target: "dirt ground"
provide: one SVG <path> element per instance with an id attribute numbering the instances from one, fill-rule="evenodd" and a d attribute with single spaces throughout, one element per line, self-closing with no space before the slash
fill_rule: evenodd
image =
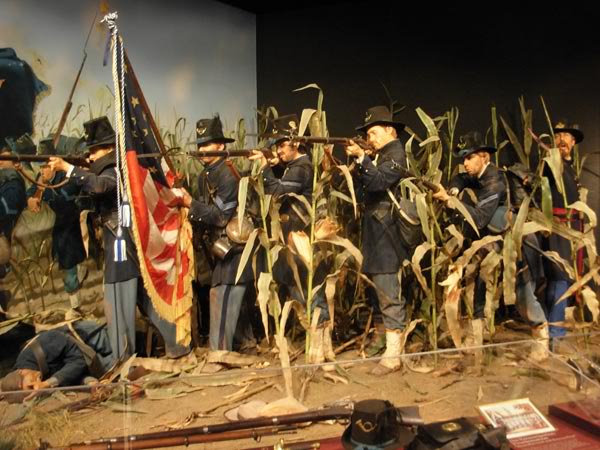
<path id="1" fill-rule="evenodd" d="M 600 384 L 595 377 L 576 377 L 567 364 L 569 357 L 586 371 L 589 367 L 589 358 L 600 353 L 600 335 L 565 340 L 558 353 L 540 366 L 526 360 L 531 343 L 510 343 L 529 338 L 525 328 L 518 326 L 500 326 L 493 340 L 495 347 L 485 349 L 482 366 L 477 365 L 473 356 L 454 351 L 445 351 L 437 355 L 417 355 L 406 359 L 402 370 L 383 377 L 374 377 L 369 372 L 376 362 L 360 360 L 355 348 L 338 355 L 338 360 L 348 362 L 330 379 L 320 370 L 297 368 L 293 371 L 294 395 L 308 408 L 319 408 L 338 401 L 376 398 L 387 399 L 397 406 L 419 405 L 421 415 L 426 422 L 477 415 L 476 405 L 527 397 L 544 412 L 549 404 L 590 397 L 600 397 Z M 68 392 L 55 394 L 40 401 L 32 408 L 0 402 L 0 436 L 16 437 L 22 448 L 34 448 L 41 439 L 56 447 L 92 439 L 167 430 L 164 425 L 183 425 L 192 413 L 202 413 L 228 403 L 189 423 L 188 427 L 225 422 L 224 412 L 249 400 L 258 399 L 270 402 L 284 397 L 284 383 L 280 371 L 274 370 L 279 364 L 277 359 L 268 357 L 269 367 L 262 369 L 237 369 L 226 386 L 213 386 L 214 375 L 207 374 L 191 378 L 182 376 L 144 386 L 152 389 L 153 397 L 161 397 L 159 390 L 164 393 L 163 399 L 152 399 L 143 395 L 128 401 L 118 400 L 75 412 L 66 412 L 65 406 L 77 400 L 88 398 L 88 394 Z M 285 442 L 339 436 L 345 428 L 344 423 L 314 424 L 295 433 L 263 438 L 259 444 L 250 439 L 192 446 L 199 449 L 241 449 L 273 444 L 283 437 Z M 101 273 L 92 270 L 84 286 L 82 299 L 84 312 L 101 318 Z M 66 295 L 46 293 L 46 309 L 69 306 Z M 249 398 L 228 402 L 228 397 L 245 388 L 249 393 L 268 383 L 274 385 Z M 8 311 L 12 314 L 27 312 L 24 299 L 18 296 Z M 0 337 L 5 369 L 8 342 Z M 39 297 L 29 301 L 34 310 L 41 308 Z M 292 364 L 302 365 L 303 355 Z M 302 393 L 302 386 L 307 377 L 311 377 Z M 57 278 L 57 289 L 62 289 Z M 21 417 L 19 422 L 9 425 Z"/>

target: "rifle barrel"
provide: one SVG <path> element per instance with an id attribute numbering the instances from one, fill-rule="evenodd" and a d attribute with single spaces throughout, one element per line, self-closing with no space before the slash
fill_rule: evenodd
<path id="1" fill-rule="evenodd" d="M 208 443 L 249 438 L 258 439 L 263 436 L 274 435 L 284 432 L 289 432 L 297 429 L 297 426 L 272 426 L 264 428 L 256 428 L 208 434 L 192 433 L 185 435 L 173 435 L 168 432 L 164 432 L 162 436 L 146 439 L 139 440 L 136 436 L 132 436 L 129 440 L 116 442 L 108 440 L 104 442 L 84 442 L 70 445 L 67 447 L 45 447 L 46 450 L 109 450 L 133 450 L 163 448 L 178 446 L 188 446 L 191 444 Z"/>
<path id="2" fill-rule="evenodd" d="M 261 417 L 253 419 L 241 420 L 236 422 L 217 424 L 179 429 L 166 432 L 158 432 L 143 434 L 135 436 L 118 437 L 93 440 L 88 443 L 93 444 L 104 444 L 103 449 L 107 448 L 105 444 L 110 443 L 112 449 L 123 448 L 127 447 L 114 447 L 118 443 L 129 444 L 133 441 L 140 442 L 158 438 L 169 437 L 184 437 L 194 435 L 205 435 L 214 436 L 215 434 L 222 433 L 245 430 L 252 430 L 260 428 L 277 426 L 292 425 L 308 422 L 313 422 L 342 419 L 351 417 L 352 409 L 343 407 L 333 407 L 327 409 L 307 411 L 307 412 L 284 415 L 273 417 Z M 100 447 L 94 447 L 94 449 L 100 449 Z M 85 448 L 92 450 L 89 446 Z"/>
<path id="3" fill-rule="evenodd" d="M 82 155 L 31 155 L 9 154 L 0 154 L 0 161 L 11 161 L 16 163 L 47 162 L 50 158 L 55 157 L 60 158 L 71 164 L 82 167 L 88 167 L 90 163 L 88 161 L 87 157 Z M 151 153 L 147 154 L 138 154 L 137 159 L 154 158 L 160 158 L 164 156 L 160 153 Z"/>
<path id="4" fill-rule="evenodd" d="M 71 155 L 24 155 L 7 154 L 3 155 L 0 155 L 0 161 L 10 161 L 18 163 L 33 162 L 46 162 L 52 157 L 59 157 L 70 163 L 70 164 L 82 166 L 88 166 L 89 164 L 85 157 L 81 156 Z"/>
<path id="5" fill-rule="evenodd" d="M 254 150 L 260 151 L 268 157 L 274 157 L 275 155 L 273 151 L 269 149 L 238 149 L 234 150 L 222 150 L 206 151 L 200 150 L 187 153 L 190 155 L 196 157 L 248 157 L 252 155 Z"/>
<path id="6" fill-rule="evenodd" d="M 352 137 L 354 138 L 340 137 L 318 136 L 293 136 L 289 138 L 292 142 L 296 142 L 308 144 L 340 145 L 345 146 L 349 146 L 351 141 L 358 145 L 362 148 L 371 152 L 375 152 L 375 150 L 365 139 L 360 136 Z"/>

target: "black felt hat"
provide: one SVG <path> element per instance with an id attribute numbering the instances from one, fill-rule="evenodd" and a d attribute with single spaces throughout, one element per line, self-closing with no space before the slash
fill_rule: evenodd
<path id="1" fill-rule="evenodd" d="M 298 133 L 299 121 L 296 114 L 290 114 L 269 120 L 269 125 L 266 132 L 272 137 L 268 141 L 267 146 L 276 145 L 284 141 L 289 140 L 290 136 L 297 135 Z"/>
<path id="2" fill-rule="evenodd" d="M 196 124 L 196 138 L 197 136 L 196 145 L 205 145 L 211 143 L 230 143 L 235 142 L 235 139 L 225 137 L 223 133 L 223 125 L 218 114 L 212 118 L 199 119 Z"/>
<path id="3" fill-rule="evenodd" d="M 38 146 L 38 154 L 43 155 L 80 155 L 85 153 L 86 143 L 84 138 L 69 137 L 61 135 L 58 140 L 56 149 L 53 144 L 53 136 L 49 136 L 39 141 Z"/>
<path id="4" fill-rule="evenodd" d="M 566 121 L 559 121 L 553 128 L 554 133 L 566 132 L 570 134 L 574 137 L 577 144 L 582 142 L 584 138 L 584 133 L 574 126 L 566 123 Z"/>
<path id="5" fill-rule="evenodd" d="M 414 437 L 413 433 L 405 427 L 401 426 L 398 411 L 390 402 L 382 400 L 365 400 L 356 403 L 351 418 L 351 422 L 342 435 L 342 445 L 344 449 L 355 450 L 367 449 L 372 450 L 384 450 L 401 449 L 412 441 Z"/>
<path id="6" fill-rule="evenodd" d="M 34 155 L 36 152 L 36 146 L 29 134 L 25 134 L 17 139 L 9 138 L 11 137 L 5 139 L 7 146 L 11 152 L 21 155 Z"/>
<path id="7" fill-rule="evenodd" d="M 391 126 L 395 128 L 399 135 L 405 127 L 405 124 L 394 120 L 393 115 L 387 106 L 375 106 L 370 108 L 366 111 L 363 125 L 356 127 L 356 130 L 362 132 L 367 132 L 369 128 L 376 125 Z"/>
<path id="8" fill-rule="evenodd" d="M 102 116 L 88 121 L 83 124 L 85 132 L 85 141 L 88 151 L 103 146 L 116 145 L 116 136 L 110 122 L 106 116 Z"/>
<path id="9" fill-rule="evenodd" d="M 492 154 L 498 150 L 492 146 L 486 145 L 482 137 L 481 132 L 473 131 L 461 136 L 458 144 L 454 151 L 455 156 L 459 158 L 464 158 L 475 152 L 484 151 Z"/>

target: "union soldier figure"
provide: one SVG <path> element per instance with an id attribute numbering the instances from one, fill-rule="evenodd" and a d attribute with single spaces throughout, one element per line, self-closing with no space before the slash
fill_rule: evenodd
<path id="1" fill-rule="evenodd" d="M 290 232 L 305 231 L 310 224 L 310 214 L 303 202 L 289 193 L 301 196 L 310 204 L 312 198 L 313 178 L 314 172 L 312 162 L 303 144 L 290 141 L 288 136 L 298 132 L 298 117 L 293 113 L 273 120 L 270 132 L 274 135 L 270 142 L 271 146 L 276 146 L 277 156 L 269 162 L 263 152 L 256 151 L 250 160 L 260 160 L 265 193 L 277 196 L 281 202 L 279 214 L 283 236 L 287 243 Z M 332 326 L 329 322 L 329 312 L 322 287 L 314 296 L 311 309 L 320 308 L 318 326 L 310 329 L 310 340 L 311 344 L 309 362 L 322 363 L 325 359 L 334 360 L 331 338 Z M 301 293 L 296 285 L 293 273 L 282 250 L 273 269 L 273 275 L 280 288 L 280 292 L 302 303 L 305 303 L 306 293 Z M 323 261 L 316 269 L 314 285 L 320 284 L 326 276 L 326 265 Z M 307 270 L 299 257 L 292 255 L 296 262 L 300 279 L 304 281 L 307 277 Z M 276 177 L 271 166 L 281 162 L 286 169 L 280 179 Z"/>
<path id="2" fill-rule="evenodd" d="M 25 185 L 23 179 L 15 169 L 14 164 L 10 161 L 0 161 L 0 281 L 2 281 L 10 269 L 11 241 L 12 232 L 19 217 L 26 204 L 25 189 Z M 0 308 L 5 308 L 9 300 L 9 296 L 10 292 L 6 290 L 0 290 Z M 0 148 L 0 154 L 10 154 L 11 152 L 7 146 Z"/>
<path id="3" fill-rule="evenodd" d="M 203 198 L 194 199 L 186 192 L 182 204 L 189 209 L 188 217 L 191 223 L 209 232 L 211 249 L 215 257 L 209 300 L 210 317 L 209 346 L 211 351 L 223 350 L 232 352 L 234 336 L 247 286 L 253 279 L 251 264 L 247 264 L 239 281 L 235 281 L 244 245 L 234 236 L 228 236 L 226 228 L 236 214 L 238 203 L 239 174 L 226 158 L 218 156 L 200 158 L 205 166 L 199 180 Z M 198 150 L 207 151 L 224 150 L 227 144 L 235 141 L 224 136 L 220 117 L 216 116 L 212 118 L 200 119 L 196 125 L 197 138 L 196 142 Z M 237 229 L 237 225 L 229 229 Z"/>
<path id="4" fill-rule="evenodd" d="M 113 361 L 112 353 L 105 325 L 90 321 L 77 321 L 51 330 L 43 331 L 30 341 L 27 345 L 19 354 L 14 365 L 13 370 L 2 379 L 1 388 L 2 392 L 35 390 L 63 386 L 69 386 L 94 383 L 111 368 Z M 21 401 L 26 395 L 13 394 L 6 399 L 13 402 Z"/>
<path id="5" fill-rule="evenodd" d="M 63 274 L 64 288 L 69 296 L 71 308 L 76 309 L 80 306 L 79 290 L 87 272 L 85 266 L 78 266 L 86 259 L 86 254 L 81 231 L 80 212 L 76 199 L 82 188 L 73 183 L 67 183 L 57 188 L 45 188 L 32 185 L 27 191 L 27 200 L 29 210 L 35 213 L 40 211 L 40 203 L 45 202 L 55 213 L 55 221 L 52 231 L 52 255 L 58 262 L 59 268 Z M 37 181 L 51 186 L 60 185 L 66 178 L 65 172 L 56 172 L 46 164 L 40 166 L 40 173 Z M 51 138 L 40 142 L 41 154 L 56 154 L 56 150 L 52 146 Z"/>
<path id="6" fill-rule="evenodd" d="M 496 148 L 484 144 L 480 133 L 472 132 L 462 137 L 462 145 L 454 151 L 457 158 L 462 158 L 465 172 L 457 175 L 451 180 L 448 191 L 441 186 L 439 191 L 433 194 L 433 198 L 445 202 L 445 207 L 453 207 L 448 202 L 451 195 L 456 196 L 467 188 L 471 189 L 475 196 L 475 200 L 466 194 L 460 201 L 472 217 L 480 237 L 495 233 L 501 233 L 507 224 L 505 217 L 507 211 L 506 182 L 503 174 L 490 160 L 490 155 L 496 152 Z M 543 330 L 547 329 L 544 311 L 534 294 L 530 284 L 517 281 L 517 306 L 522 315 L 534 326 L 534 337 L 542 338 Z M 475 282 L 474 309 L 466 344 L 479 346 L 483 345 L 483 331 L 486 290 L 485 282 L 478 273 Z M 463 223 L 464 234 L 472 241 L 477 236 L 461 214 L 456 213 L 454 219 Z M 482 248 L 477 256 L 481 261 L 490 248 Z M 532 353 L 532 357 L 540 359 L 538 353 L 544 351 L 536 347 Z"/>
<path id="7" fill-rule="evenodd" d="M 146 293 L 140 275 L 136 249 L 128 228 L 121 228 L 122 233 L 121 237 L 125 242 L 127 252 L 125 260 L 115 261 L 115 245 L 119 228 L 118 220 L 116 156 L 115 151 L 115 133 L 107 117 L 101 117 L 84 123 L 87 147 L 91 163 L 89 171 L 72 165 L 57 157 L 50 159 L 49 166 L 55 171 L 64 171 L 71 182 L 78 186 L 93 198 L 103 226 L 104 264 L 104 307 L 107 320 L 109 338 L 114 357 L 120 359 L 133 354 L 135 350 L 135 328 L 136 306 L 139 302 L 141 310 L 146 314 L 164 338 L 167 356 L 177 357 L 189 352 L 189 348 L 175 343 L 175 325 L 161 318 L 152 306 L 151 302 Z"/>
<path id="8" fill-rule="evenodd" d="M 562 158 L 563 166 L 562 181 L 564 188 L 564 196 L 559 190 L 552 172 L 547 165 L 544 169 L 544 176 L 548 177 L 552 194 L 553 215 L 555 220 L 567 225 L 576 230 L 582 231 L 582 222 L 577 210 L 567 209 L 569 205 L 579 200 L 579 180 L 576 173 L 572 152 L 575 146 L 583 141 L 584 135 L 579 129 L 564 123 L 559 123 L 554 126 L 555 145 L 559 150 Z M 556 322 L 563 322 L 565 318 L 565 309 L 572 299 L 557 301 L 567 290 L 573 282 L 563 268 L 545 258 L 544 265 L 547 280 L 546 295 L 546 303 L 550 325 L 550 337 L 553 344 L 557 343 L 551 338 L 560 338 L 566 334 L 566 328 L 552 324 Z M 574 256 L 571 241 L 553 233 L 542 241 L 544 250 L 557 252 L 567 264 L 572 264 Z M 583 262 L 583 250 L 577 253 L 577 270 L 581 271 Z"/>
<path id="9" fill-rule="evenodd" d="M 403 261 L 409 257 L 409 253 L 399 238 L 399 224 L 393 214 L 393 205 L 389 193 L 400 181 L 403 176 L 395 167 L 399 166 L 406 169 L 406 157 L 404 148 L 398 137 L 405 125 L 395 120 L 386 106 L 376 106 L 367 111 L 364 124 L 356 129 L 367 134 L 367 141 L 376 151 L 376 155 L 368 155 L 361 147 L 354 143 L 346 148 L 346 153 L 356 158 L 355 185 L 364 204 L 362 227 L 361 249 L 363 256 L 362 270 L 373 282 L 377 289 L 367 288 L 374 307 L 381 311 L 386 331 L 386 348 L 381 361 L 372 372 L 377 375 L 382 375 L 399 369 L 401 365 L 400 355 L 404 352 L 403 346 L 405 341 L 403 334 L 406 324 L 406 303 L 401 291 L 399 272 Z"/>

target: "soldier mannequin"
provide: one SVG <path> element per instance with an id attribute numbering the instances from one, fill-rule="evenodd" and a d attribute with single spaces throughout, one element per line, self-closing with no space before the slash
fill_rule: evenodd
<path id="1" fill-rule="evenodd" d="M 115 150 L 115 134 L 107 117 L 102 117 L 84 123 L 87 147 L 90 153 L 89 159 L 91 163 L 89 171 L 74 166 L 57 157 L 50 159 L 49 164 L 53 170 L 66 172 L 66 176 L 76 185 L 93 197 L 100 215 L 103 226 L 104 270 L 104 307 L 113 356 L 117 359 L 132 355 L 135 351 L 135 322 L 138 299 L 142 310 L 150 319 L 164 337 L 167 357 L 178 357 L 189 352 L 189 347 L 177 344 L 175 340 L 175 325 L 159 317 L 145 292 L 140 275 L 136 249 L 127 227 L 122 229 L 127 251 L 127 259 L 123 261 L 115 261 L 114 250 L 117 233 L 117 201 L 116 194 L 117 186 Z"/>
<path id="2" fill-rule="evenodd" d="M 277 157 L 268 162 L 263 152 L 257 151 L 249 159 L 261 161 L 261 170 L 263 177 L 265 193 L 278 196 L 281 203 L 279 212 L 282 232 L 286 243 L 290 232 L 305 231 L 310 224 L 310 216 L 302 201 L 287 194 L 295 194 L 303 197 L 310 203 L 312 198 L 313 178 L 313 164 L 304 146 L 297 142 L 290 141 L 286 136 L 297 132 L 298 118 L 293 114 L 280 117 L 272 121 L 271 133 L 275 135 L 271 143 L 276 147 Z M 311 344 L 308 362 L 318 364 L 326 359 L 330 361 L 335 360 L 331 339 L 332 327 L 329 321 L 329 312 L 322 288 L 314 296 L 311 309 L 320 308 L 318 326 L 309 330 Z M 285 256 L 281 252 L 273 269 L 274 277 L 282 291 L 301 303 L 305 303 L 306 293 L 302 294 L 296 285 L 292 271 Z M 325 278 L 325 264 L 321 264 L 316 271 L 314 284 L 318 286 Z M 304 281 L 307 277 L 306 269 L 300 258 L 293 256 L 296 260 L 300 279 Z M 286 167 L 281 179 L 276 177 L 271 167 L 280 162 Z"/>
<path id="3" fill-rule="evenodd" d="M 24 182 L 11 161 L 0 161 L 0 282 L 4 279 L 10 268 L 11 238 L 14 227 L 26 203 L 25 190 L 25 186 Z M 10 291 L 0 289 L 0 309 L 6 308 L 10 295 Z M 0 148 L 0 153 L 11 153 L 9 147 Z"/>
<path id="4" fill-rule="evenodd" d="M 93 383 L 111 368 L 113 361 L 112 354 L 105 326 L 91 321 L 76 321 L 71 324 L 50 330 L 40 332 L 19 354 L 12 371 L 2 379 L 1 387 L 3 392 L 23 390 L 34 390 Z M 15 396 L 14 401 L 20 401 L 22 396 Z"/>
<path id="5" fill-rule="evenodd" d="M 455 150 L 455 156 L 463 159 L 465 173 L 457 174 L 450 182 L 449 193 L 441 185 L 438 192 L 433 194 L 433 198 L 443 202 L 447 208 L 452 208 L 447 202 L 451 195 L 456 196 L 465 189 L 470 188 L 476 196 L 476 201 L 466 195 L 461 201 L 472 217 L 479 233 L 479 238 L 489 234 L 488 226 L 498 208 L 506 205 L 506 186 L 504 177 L 497 167 L 490 162 L 490 155 L 496 152 L 496 148 L 483 144 L 480 133 L 474 132 L 462 137 L 463 145 Z M 484 312 L 486 297 L 486 286 L 484 281 L 478 274 L 475 283 L 474 309 L 467 340 L 465 345 L 483 346 Z M 455 219 L 462 223 L 465 236 L 472 240 L 478 239 L 477 234 L 469 226 L 461 215 L 457 213 Z M 478 254 L 482 259 L 486 252 L 491 250 L 484 247 Z M 541 305 L 537 304 L 541 318 L 543 322 L 543 312 Z M 537 319 L 540 320 L 539 313 Z"/>
<path id="6" fill-rule="evenodd" d="M 52 232 L 52 255 L 58 261 L 59 267 L 63 274 L 64 288 L 69 296 L 71 308 L 75 309 L 79 307 L 80 303 L 78 292 L 87 271 L 83 271 L 80 277 L 78 267 L 85 270 L 85 266 L 77 266 L 85 260 L 86 255 L 81 230 L 79 209 L 75 202 L 75 197 L 79 194 L 80 188 L 74 184 L 68 183 L 58 189 L 42 188 L 32 185 L 27 192 L 28 209 L 35 213 L 39 212 L 41 200 L 46 202 L 55 213 L 56 217 Z M 65 176 L 64 172 L 55 173 L 48 165 L 41 165 L 39 180 L 45 184 L 55 185 L 64 180 Z"/>
<path id="7" fill-rule="evenodd" d="M 582 223 L 578 212 L 574 210 L 567 211 L 566 207 L 579 199 L 579 181 L 576 174 L 572 154 L 575 145 L 583 141 L 585 135 L 579 130 L 563 123 L 559 123 L 554 127 L 555 145 L 559 150 L 563 161 L 563 171 L 562 175 L 565 193 L 565 199 L 558 189 L 557 184 L 550 169 L 546 166 L 543 174 L 549 178 L 552 195 L 553 214 L 556 221 L 563 223 L 577 230 L 581 230 Z M 559 302 L 558 300 L 566 291 L 573 281 L 557 264 L 544 260 L 544 268 L 547 280 L 546 295 L 546 303 L 550 325 L 550 339 L 564 336 L 566 332 L 564 327 L 552 325 L 553 322 L 563 322 L 565 318 L 565 309 L 572 299 L 567 299 Z M 542 241 L 543 250 L 556 251 L 569 265 L 573 263 L 573 254 L 570 241 L 556 234 L 552 234 Z M 581 270 L 583 253 L 579 253 L 578 258 L 577 270 Z M 551 344 L 557 344 L 554 339 Z"/>
<path id="8" fill-rule="evenodd" d="M 371 373 L 377 375 L 382 375 L 398 370 L 401 366 L 400 355 L 404 352 L 406 317 L 406 309 L 405 300 L 401 293 L 399 273 L 403 261 L 409 257 L 408 251 L 398 239 L 399 229 L 397 221 L 393 215 L 393 206 L 388 192 L 398 184 L 402 177 L 396 166 L 406 167 L 406 155 L 402 144 L 398 139 L 398 134 L 404 129 L 404 125 L 395 121 L 387 107 L 378 106 L 369 109 L 366 114 L 365 123 L 356 130 L 367 133 L 367 141 L 377 152 L 376 156 L 366 154 L 362 148 L 354 143 L 346 148 L 346 153 L 356 158 L 355 185 L 363 196 L 364 210 L 362 222 L 362 244 L 361 249 L 364 258 L 362 270 L 373 282 L 377 289 L 369 291 L 373 303 L 379 307 L 386 330 L 386 349 L 380 362 Z"/>
<path id="9" fill-rule="evenodd" d="M 209 346 L 211 351 L 223 350 L 232 352 L 234 336 L 247 286 L 252 280 L 251 263 L 247 265 L 238 283 L 235 282 L 243 246 L 234 244 L 230 251 L 216 258 L 212 276 L 209 298 L 210 319 Z M 204 198 L 195 200 L 186 192 L 183 198 L 183 206 L 189 208 L 188 219 L 196 226 L 207 228 L 211 235 L 212 245 L 218 240 L 231 243 L 226 238 L 225 227 L 235 214 L 238 204 L 238 192 L 239 180 L 226 159 L 221 156 L 200 158 L 206 167 L 200 176 L 199 184 L 203 190 Z M 224 136 L 219 115 L 209 119 L 200 119 L 197 123 L 197 149 L 204 151 L 221 151 L 225 149 L 226 144 L 235 141 Z"/>

